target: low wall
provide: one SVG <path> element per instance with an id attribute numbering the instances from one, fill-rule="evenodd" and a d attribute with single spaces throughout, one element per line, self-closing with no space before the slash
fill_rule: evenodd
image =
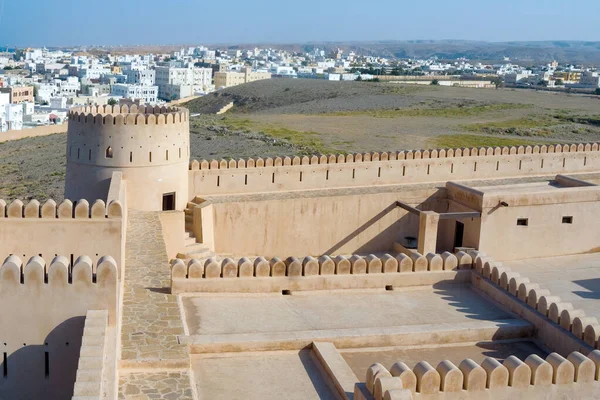
<path id="1" fill-rule="evenodd" d="M 183 249 L 184 245 L 185 217 L 184 212 L 180 211 L 166 211 L 160 213 L 159 216 L 162 228 L 163 238 L 165 242 L 166 249 L 169 259 L 173 258 Z"/>
<path id="2" fill-rule="evenodd" d="M 536 355 L 531 355 L 524 361 L 509 355 L 502 364 L 494 358 L 488 357 L 480 364 L 468 358 L 464 360 L 457 366 L 448 360 L 442 361 L 435 368 L 426 361 L 418 362 L 412 370 L 402 361 L 397 362 L 389 369 L 378 363 L 372 364 L 366 372 L 366 379 L 364 383 L 355 385 L 354 400 L 404 400 L 426 396 L 433 396 L 437 399 L 451 399 L 464 398 L 468 399 L 495 398 L 506 399 L 515 398 L 541 399 L 554 398 L 571 398 L 571 394 L 578 398 L 592 398 L 600 393 L 597 378 L 600 371 L 600 351 L 596 350 L 585 356 L 578 352 L 573 352 L 566 358 L 553 352 L 544 359 Z M 562 385 L 568 392 L 561 395 L 556 392 Z"/>
<path id="3" fill-rule="evenodd" d="M 96 310 L 94 311 L 88 311 L 86 315 L 81 348 L 79 358 L 76 379 L 74 387 L 73 400 L 89 398 L 104 399 L 111 399 L 115 398 L 116 380 L 115 370 L 111 370 L 109 366 L 112 357 L 109 353 L 115 350 L 109 342 L 108 310 Z"/>
<path id="4" fill-rule="evenodd" d="M 106 206 L 103 200 L 97 200 L 91 206 L 86 200 L 81 200 L 74 206 L 70 200 L 65 200 L 57 206 L 55 200 L 48 200 L 42 205 L 36 200 L 31 200 L 25 206 L 21 200 L 15 200 L 9 204 L 0 199 L 0 252 L 7 254 L 14 254 L 26 260 L 34 256 L 44 257 L 50 259 L 58 254 L 67 256 L 71 265 L 78 256 L 88 255 L 95 264 L 104 255 L 112 255 L 121 265 L 124 258 L 124 225 L 123 208 L 119 201 L 112 201 Z"/>
<path id="5" fill-rule="evenodd" d="M 577 144 L 459 149 L 440 149 L 342 155 L 329 155 L 306 157 L 285 157 L 231 160 L 195 160 L 190 163 L 189 184 L 189 197 L 223 194 L 269 192 L 348 187 L 437 182 L 457 180 L 486 179 L 593 172 L 600 170 L 600 154 L 597 143 Z"/>
<path id="6" fill-rule="evenodd" d="M 79 258 L 70 272 L 67 257 L 55 257 L 49 265 L 41 257 L 33 257 L 25 266 L 17 256 L 9 256 L 0 267 L 0 342 L 4 343 L 3 350 L 5 357 L 3 363 L 4 379 L 0 379 L 0 392 L 8 398 L 29 398 L 62 399 L 69 398 L 73 392 L 86 314 L 90 310 L 108 310 L 108 326 L 113 327 L 117 324 L 117 265 L 112 257 L 102 257 L 94 275 L 89 258 Z"/>
<path id="7" fill-rule="evenodd" d="M 17 130 L 10 130 L 6 132 L 0 133 L 0 143 L 13 140 L 17 140 L 30 137 L 45 136 L 58 133 L 66 133 L 68 128 L 68 122 L 63 124 L 59 124 L 34 127 L 36 128 Z"/>
<path id="8" fill-rule="evenodd" d="M 359 255 L 315 258 L 308 256 L 301 259 L 290 257 L 284 260 L 275 257 L 269 260 L 263 257 L 234 259 L 228 257 L 219 262 L 216 258 L 210 258 L 204 261 L 193 259 L 187 263 L 179 259 L 173 260 L 171 266 L 171 289 L 174 294 L 189 292 L 271 292 L 315 290 L 355 289 L 378 288 L 392 290 L 397 287 L 432 285 L 443 281 L 468 282 L 470 278 L 470 271 L 457 271 L 465 268 L 470 269 L 471 259 L 469 255 L 460 252 L 455 255 L 450 253 L 422 255 L 418 253 L 377 256 L 373 255 L 363 256 Z"/>

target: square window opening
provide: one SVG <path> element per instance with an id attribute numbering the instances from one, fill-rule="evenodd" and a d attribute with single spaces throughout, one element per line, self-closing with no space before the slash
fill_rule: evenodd
<path id="1" fill-rule="evenodd" d="M 573 222 L 573 217 L 571 216 L 563 216 L 562 219 L 562 223 L 565 224 L 572 224 Z"/>
<path id="2" fill-rule="evenodd" d="M 517 221 L 517 226 L 528 226 L 528 218 L 518 218 Z"/>
<path id="3" fill-rule="evenodd" d="M 173 193 L 169 193 L 163 194 L 162 206 L 162 210 L 165 211 L 171 211 L 175 210 L 175 192 L 171 192 Z"/>

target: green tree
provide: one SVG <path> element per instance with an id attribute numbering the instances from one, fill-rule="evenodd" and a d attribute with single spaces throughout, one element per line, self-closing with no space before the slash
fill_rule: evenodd
<path id="1" fill-rule="evenodd" d="M 113 106 L 118 104 L 118 101 L 116 99 L 112 98 L 110 98 L 107 102 L 108 105 Z"/>
<path id="2" fill-rule="evenodd" d="M 436 79 L 435 79 L 431 81 L 431 85 L 439 85 L 439 81 Z"/>
<path id="3" fill-rule="evenodd" d="M 596 95 L 600 96 L 600 88 L 597 88 L 595 91 L 595 95 Z"/>
<path id="4" fill-rule="evenodd" d="M 499 77 L 495 77 L 491 80 L 492 84 L 494 84 L 496 89 L 504 87 L 504 80 L 502 77 L 498 76 Z"/>

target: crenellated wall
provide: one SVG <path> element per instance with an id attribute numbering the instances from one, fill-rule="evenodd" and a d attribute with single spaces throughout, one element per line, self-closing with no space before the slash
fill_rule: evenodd
<path id="1" fill-rule="evenodd" d="M 36 200 L 32 200 L 25 204 L 20 200 L 15 200 L 9 204 L 0 199 L 0 252 L 4 254 L 14 254 L 26 260 L 36 255 L 49 259 L 58 255 L 65 255 L 71 264 L 81 255 L 88 255 L 95 264 L 104 255 L 111 255 L 122 265 L 124 257 L 124 230 L 125 222 L 121 201 L 112 201 L 106 206 L 103 200 L 97 200 L 91 205 L 85 200 L 81 200 L 74 206 L 70 200 L 65 200 L 58 205 L 53 199 L 41 204 Z"/>
<path id="2" fill-rule="evenodd" d="M 191 259 L 187 263 L 179 258 L 171 262 L 171 289 L 174 294 L 189 292 L 270 292 L 313 290 L 384 288 L 430 285 L 444 281 L 467 282 L 470 276 L 470 271 L 458 271 L 464 269 L 471 270 L 472 258 L 465 252 L 421 255 L 415 251 L 409 255 L 401 253 L 397 254 L 335 256 L 324 255 L 318 258 L 307 256 L 302 258 L 290 257 L 283 259 L 276 257 L 269 259 L 261 257 L 226 258 L 222 260 L 212 257 L 205 260 Z"/>
<path id="3" fill-rule="evenodd" d="M 72 395 L 78 363 L 86 313 L 90 310 L 108 310 L 108 326 L 113 327 L 117 325 L 117 264 L 111 256 L 101 257 L 95 269 L 89 257 L 80 257 L 71 268 L 66 257 L 54 257 L 50 263 L 35 255 L 25 265 L 18 256 L 8 256 L 0 268 L 0 347 L 4 357 L 0 369 L 4 375 L 0 380 L 0 393 L 7 398 L 30 398 L 65 399 Z"/>
<path id="4" fill-rule="evenodd" d="M 570 354 L 566 358 L 556 353 L 549 354 L 545 359 L 533 353 L 524 360 L 510 355 L 502 362 L 492 357 L 485 358 L 481 364 L 469 358 L 464 359 L 457 365 L 448 360 L 442 361 L 435 367 L 426 361 L 420 361 L 411 369 L 402 361 L 395 362 L 389 370 L 379 362 L 371 365 L 366 372 L 365 382 L 355 385 L 354 400 L 405 400 L 415 398 L 458 399 L 474 399 L 491 398 L 505 399 L 516 398 L 539 399 L 564 398 L 596 398 L 600 392 L 600 384 L 597 380 L 600 372 L 600 351 L 594 350 L 586 356 L 578 351 Z"/>
<path id="5" fill-rule="evenodd" d="M 488 179 L 600 171 L 600 155 L 598 143 L 507 147 L 418 150 L 393 152 L 295 157 L 285 157 L 231 160 L 192 161 L 189 166 L 189 197 L 224 194 L 249 193 L 364 186 L 442 182 L 454 180 Z"/>
<path id="6" fill-rule="evenodd" d="M 131 205 L 140 210 L 162 210 L 162 194 L 174 192 L 176 196 L 177 209 L 183 209 L 187 201 L 187 168 L 189 161 L 189 114 L 187 110 L 173 107 L 158 107 L 130 106 L 107 106 L 72 108 L 69 113 L 69 124 L 66 154 L 67 158 L 67 167 L 65 193 L 65 198 L 83 198 L 87 199 L 106 198 L 112 173 L 121 170 L 124 180 L 128 182 L 127 188 Z"/>

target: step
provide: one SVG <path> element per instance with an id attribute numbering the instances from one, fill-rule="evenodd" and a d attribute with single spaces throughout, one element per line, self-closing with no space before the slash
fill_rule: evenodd
<path id="1" fill-rule="evenodd" d="M 194 237 L 188 237 L 184 238 L 184 245 L 187 246 L 191 245 L 196 243 L 196 238 Z"/>
<path id="2" fill-rule="evenodd" d="M 195 238 L 195 233 L 194 235 L 193 231 L 187 231 L 187 229 L 184 233 L 184 238 Z"/>
<path id="3" fill-rule="evenodd" d="M 184 213 L 187 217 L 187 215 L 193 216 L 193 209 L 187 208 L 185 210 L 184 208 Z"/>
<path id="4" fill-rule="evenodd" d="M 361 328 L 349 328 L 318 330 L 271 332 L 195 335 L 178 337 L 181 343 L 189 345 L 192 354 L 207 353 L 256 351 L 275 350 L 298 350 L 308 347 L 314 341 L 332 342 L 338 348 L 373 347 L 406 346 L 422 346 L 443 343 L 447 344 L 511 339 L 530 338 L 534 332 L 534 326 L 527 321 L 516 319 L 492 320 L 467 321 L 462 323 L 394 326 Z"/>
<path id="5" fill-rule="evenodd" d="M 191 209 L 195 208 L 198 204 L 194 202 L 187 202 L 186 207 L 186 208 Z"/>

